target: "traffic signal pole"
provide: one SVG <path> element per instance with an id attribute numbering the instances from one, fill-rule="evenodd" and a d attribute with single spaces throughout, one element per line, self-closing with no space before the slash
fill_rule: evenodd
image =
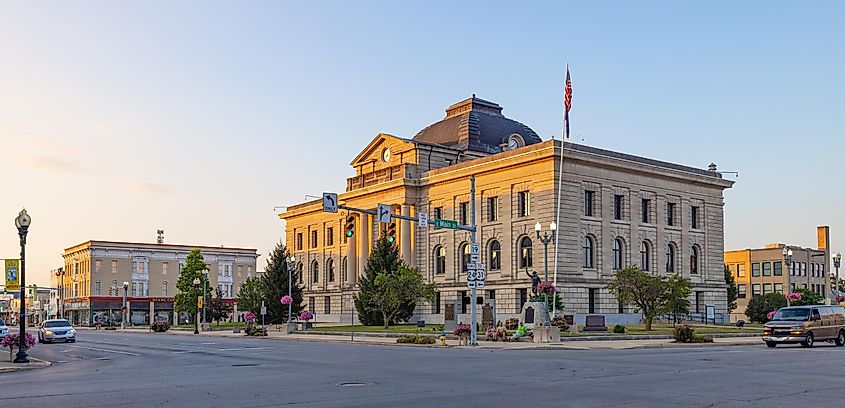
<path id="1" fill-rule="evenodd" d="M 471 287 L 471 346 L 477 346 L 477 299 L 476 286 L 474 283 Z M 471 186 L 470 190 L 471 194 L 471 245 L 474 246 L 477 244 L 476 239 L 476 209 L 475 186 L 475 176 L 470 176 Z"/>

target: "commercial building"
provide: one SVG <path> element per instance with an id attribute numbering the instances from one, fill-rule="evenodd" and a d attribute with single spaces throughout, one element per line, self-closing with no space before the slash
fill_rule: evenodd
<path id="1" fill-rule="evenodd" d="M 179 274 L 190 251 L 195 248 L 200 249 L 208 268 L 208 282 L 212 289 L 217 288 L 222 290 L 224 297 L 233 302 L 242 282 L 256 272 L 257 249 L 99 241 L 88 241 L 64 250 L 64 267 L 57 270 L 65 317 L 78 325 L 90 325 L 96 320 L 106 323 L 121 321 L 121 309 L 124 293 L 128 298 L 131 324 L 148 324 L 152 316 L 159 316 L 174 320 L 173 304 Z"/>
<path id="2" fill-rule="evenodd" d="M 411 139 L 384 134 L 377 135 L 350 163 L 356 174 L 347 179 L 346 191 L 339 194 L 339 202 L 354 208 L 375 209 L 379 203 L 391 205 L 393 213 L 409 216 L 427 212 L 429 219 L 450 219 L 467 226 L 475 210 L 482 262 L 487 268 L 486 285 L 475 302 L 493 304 L 500 320 L 520 312 L 532 289 L 528 273 L 535 271 L 543 278 L 545 270 L 544 249 L 534 233 L 538 222 L 546 232 L 556 219 L 557 197 L 561 195 L 558 245 L 549 245 L 550 282 L 555 272 L 552 268 L 556 247 L 558 259 L 557 282 L 566 307 L 582 313 L 616 314 L 629 312 L 605 288 L 614 271 L 633 264 L 661 276 L 678 273 L 691 279 L 693 308 L 703 313 L 706 305 L 713 305 L 720 314 L 727 311 L 723 266 L 723 191 L 734 184 L 722 178 L 715 165 L 701 169 L 555 140 L 542 140 L 530 127 L 504 116 L 499 104 L 472 97 L 446 108 L 446 117 L 422 130 Z M 304 286 L 305 305 L 324 321 L 346 321 L 351 308 L 351 300 L 375 240 L 386 228 L 369 215 L 355 212 L 324 213 L 319 199 L 288 207 L 279 217 L 285 220 L 286 244 L 296 259 L 297 276 Z M 464 315 L 471 302 L 466 282 L 470 232 L 450 229 L 422 229 L 408 221 L 398 221 L 396 243 L 405 262 L 420 269 L 425 279 L 439 287 L 436 301 L 417 305 L 416 317 L 442 323 L 445 303 L 456 303 Z M 470 175 L 476 178 L 476 208 L 470 206 Z M 343 232 L 349 215 L 354 226 L 354 236 L 348 239 Z M 563 159 L 562 183 L 560 168 Z"/>
<path id="3" fill-rule="evenodd" d="M 725 251 L 725 269 L 730 271 L 736 281 L 738 292 L 737 307 L 731 314 L 731 321 L 742 320 L 748 321 L 745 311 L 751 297 L 773 293 L 785 293 L 801 288 L 810 290 L 831 299 L 829 274 L 831 270 L 831 259 L 828 226 L 818 226 L 817 231 L 817 248 L 813 249 L 779 243 L 768 245 L 764 248 Z M 791 260 L 787 258 L 791 250 Z"/>

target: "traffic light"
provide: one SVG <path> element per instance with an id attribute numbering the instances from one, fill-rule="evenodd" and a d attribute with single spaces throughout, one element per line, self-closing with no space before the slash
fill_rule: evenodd
<path id="1" fill-rule="evenodd" d="M 345 230 L 346 237 L 353 237 L 355 232 L 355 216 L 350 214 L 351 215 L 347 215 L 346 219 Z"/>
<path id="2" fill-rule="evenodd" d="M 388 240 L 391 244 L 396 242 L 396 223 L 391 221 L 388 225 L 387 229 L 387 233 L 386 235 Z"/>

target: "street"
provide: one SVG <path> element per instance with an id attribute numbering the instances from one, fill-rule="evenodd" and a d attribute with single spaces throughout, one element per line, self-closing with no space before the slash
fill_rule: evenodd
<path id="1" fill-rule="evenodd" d="M 24 372 L 0 374 L 0 406 L 31 407 L 142 407 L 165 406 L 196 407 L 263 407 L 288 405 L 318 407 L 374 407 L 559 406 L 583 407 L 728 406 L 737 407 L 772 406 L 842 406 L 840 390 L 845 350 L 824 343 L 813 349 L 788 346 L 768 350 L 764 345 L 620 350 L 508 350 L 450 349 L 284 341 L 255 338 L 232 338 L 165 334 L 81 331 L 76 344 L 41 344 L 31 349 L 32 356 L 54 362 L 52 367 Z"/>

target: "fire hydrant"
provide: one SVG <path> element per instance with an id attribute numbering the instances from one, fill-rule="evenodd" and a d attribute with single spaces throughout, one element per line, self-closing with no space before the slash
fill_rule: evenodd
<path id="1" fill-rule="evenodd" d="M 446 339 L 447 339 L 445 331 L 441 331 L 440 334 L 439 339 L 440 341 L 442 346 L 446 346 Z"/>

